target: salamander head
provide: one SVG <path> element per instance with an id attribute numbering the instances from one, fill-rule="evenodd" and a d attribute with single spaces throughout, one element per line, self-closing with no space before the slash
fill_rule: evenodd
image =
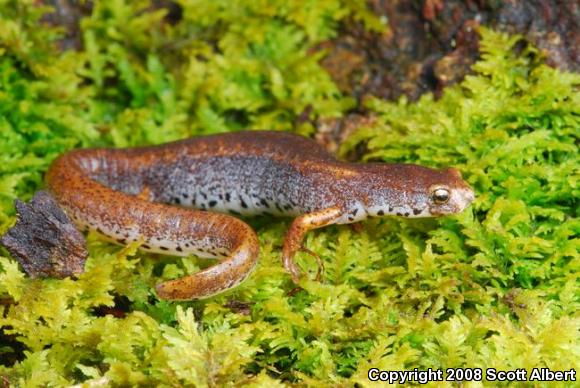
<path id="1" fill-rule="evenodd" d="M 387 214 L 408 217 L 432 217 L 458 213 L 468 207 L 474 199 L 474 193 L 471 187 L 463 180 L 459 171 L 452 168 L 437 170 L 415 165 L 375 165 L 365 173 L 366 179 L 371 181 L 372 190 L 367 190 L 365 208 L 370 216 Z"/>

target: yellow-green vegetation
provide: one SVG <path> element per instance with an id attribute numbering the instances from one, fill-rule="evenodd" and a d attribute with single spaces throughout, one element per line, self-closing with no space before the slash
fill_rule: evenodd
<path id="1" fill-rule="evenodd" d="M 234 290 L 203 302 L 173 303 L 157 300 L 152 287 L 162 280 L 178 277 L 208 265 L 204 260 L 163 257 L 139 253 L 134 246 L 114 247 L 89 234 L 90 257 L 79 280 L 30 280 L 5 250 L 0 258 L 0 379 L 15 386 L 59 386 L 89 381 L 122 385 L 210 386 L 237 385 L 272 386 L 288 384 L 367 386 L 367 369 L 475 367 L 509 370 L 538 367 L 565 370 L 580 365 L 579 268 L 579 179 L 580 76 L 559 72 L 544 65 L 540 53 L 520 39 L 482 29 L 481 59 L 462 83 L 445 91 L 439 101 L 425 95 L 418 103 L 369 101 L 367 106 L 380 117 L 374 128 L 362 128 L 342 146 L 344 153 L 365 142 L 367 159 L 458 167 L 476 191 L 477 201 L 465 213 L 442 219 L 420 220 L 384 219 L 367 221 L 359 233 L 345 226 L 327 228 L 310 234 L 306 244 L 327 262 L 323 282 L 305 281 L 297 293 L 280 261 L 280 246 L 289 221 L 269 218 L 248 220 L 257 229 L 262 247 L 259 267 L 250 279 Z M 152 10 L 149 1 L 97 1 L 92 15 L 80 20 L 81 51 L 59 51 L 54 47 L 65 31 L 39 22 L 46 11 L 33 0 L 1 0 L 0 5 L 0 233 L 15 223 L 14 198 L 29 199 L 42 185 L 42 174 L 56 156 L 75 147 L 118 146 L 159 143 L 194 135 L 249 128 L 291 130 L 307 134 L 315 129 L 306 124 L 296 128 L 297 117 L 309 105 L 317 117 L 341 116 L 351 108 L 354 100 L 342 94 L 317 62 L 324 53 L 308 54 L 313 45 L 336 34 L 339 22 L 348 17 L 362 20 L 368 29 L 383 28 L 359 0 L 178 1 L 184 10 L 180 21 L 169 23 L 164 10 Z M 300 256 L 301 266 L 315 270 L 311 257 Z M 119 315 L 103 313 L 117 302 Z"/>

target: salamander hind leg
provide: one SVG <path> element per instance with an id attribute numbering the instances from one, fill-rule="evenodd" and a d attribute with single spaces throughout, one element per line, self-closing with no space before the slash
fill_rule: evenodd
<path id="1" fill-rule="evenodd" d="M 292 223 L 286 235 L 283 248 L 283 262 L 284 266 L 291 276 L 294 282 L 298 283 L 300 279 L 300 270 L 295 261 L 294 257 L 297 251 L 302 250 L 314 255 L 317 259 L 319 269 L 317 277 L 319 277 L 322 269 L 322 262 L 317 255 L 303 247 L 302 243 L 306 233 L 311 230 L 323 227 L 335 223 L 344 213 L 342 209 L 338 207 L 334 207 L 303 215 L 296 218 Z"/>

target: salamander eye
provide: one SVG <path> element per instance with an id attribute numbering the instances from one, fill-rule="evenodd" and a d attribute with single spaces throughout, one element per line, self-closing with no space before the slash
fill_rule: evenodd
<path id="1" fill-rule="evenodd" d="M 444 188 L 436 188 L 432 193 L 432 198 L 434 202 L 434 203 L 439 205 L 447 203 L 450 197 L 450 195 L 449 190 L 448 190 Z"/>

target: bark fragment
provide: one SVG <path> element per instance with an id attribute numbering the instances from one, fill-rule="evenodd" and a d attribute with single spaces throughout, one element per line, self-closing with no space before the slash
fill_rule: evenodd
<path id="1" fill-rule="evenodd" d="M 62 278 L 79 274 L 83 272 L 84 264 L 88 255 L 85 238 L 77 229 L 51 196 L 46 191 L 39 191 L 34 196 L 31 201 L 27 204 L 19 200 L 15 201 L 18 218 L 16 224 L 4 235 L 0 241 L 17 260 L 32 278 L 47 277 Z"/>

